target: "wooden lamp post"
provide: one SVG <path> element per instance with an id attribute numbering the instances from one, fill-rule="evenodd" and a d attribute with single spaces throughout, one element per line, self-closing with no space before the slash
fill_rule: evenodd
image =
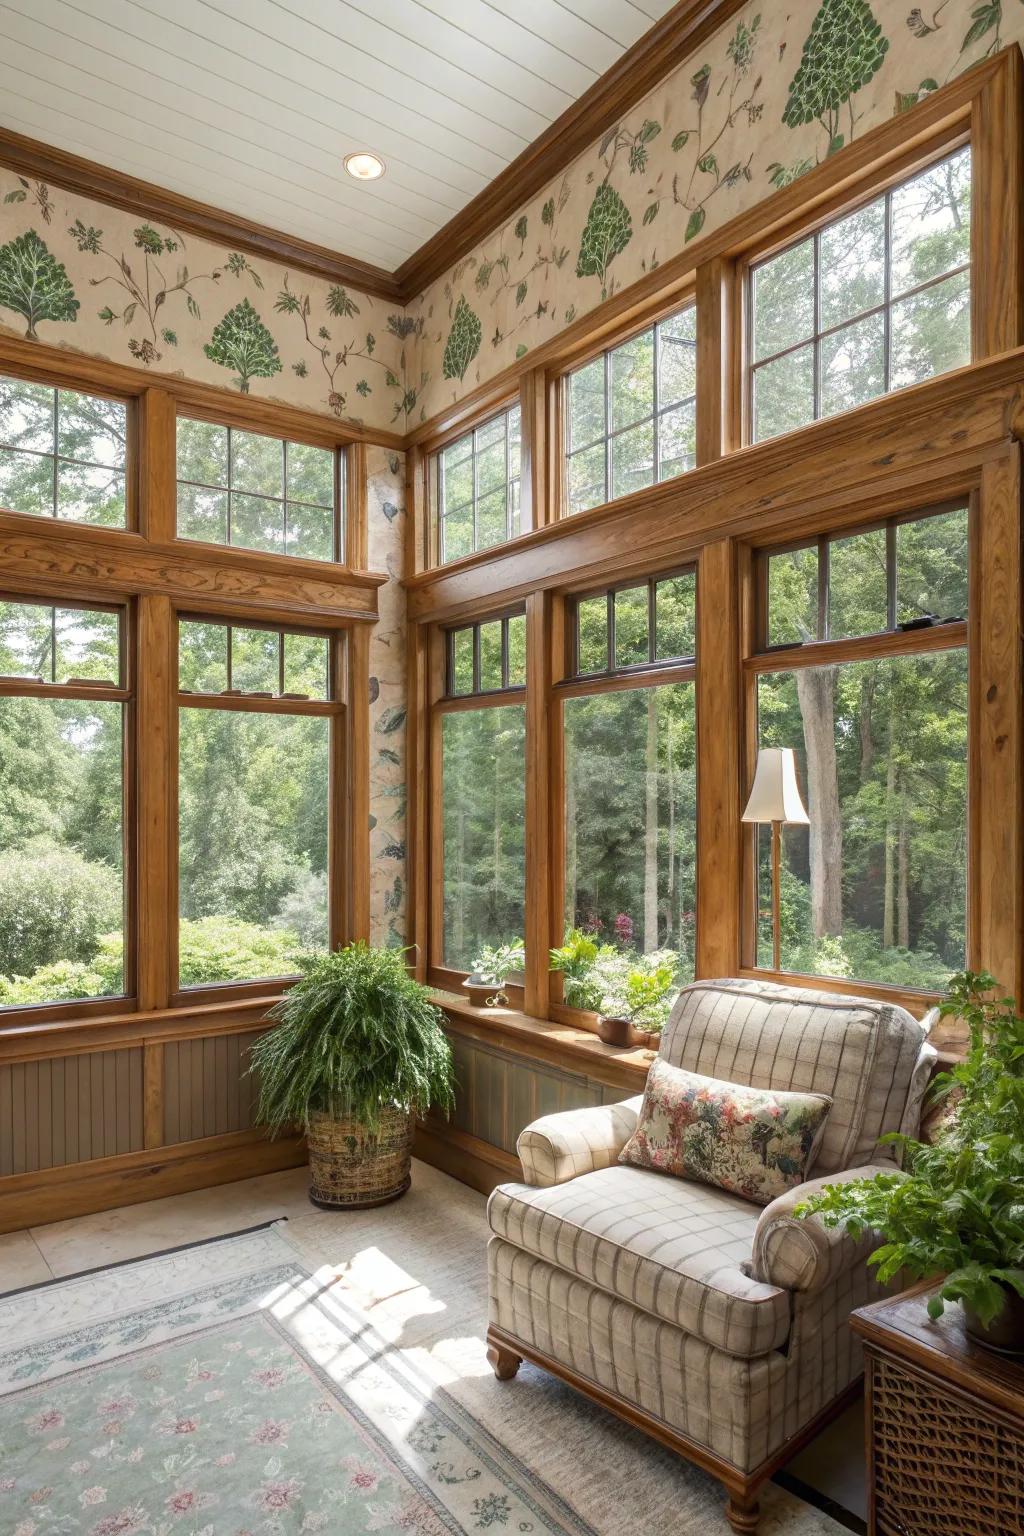
<path id="1" fill-rule="evenodd" d="M 742 819 L 745 823 L 770 824 L 772 829 L 772 890 L 773 968 L 777 973 L 781 968 L 780 951 L 781 897 L 780 893 L 781 829 L 784 824 L 809 824 L 810 819 L 801 798 L 797 781 L 794 753 L 791 748 L 761 748 L 758 754 L 754 780 Z"/>

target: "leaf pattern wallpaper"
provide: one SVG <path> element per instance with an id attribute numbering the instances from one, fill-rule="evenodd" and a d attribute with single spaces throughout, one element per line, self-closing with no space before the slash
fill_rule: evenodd
<path id="1" fill-rule="evenodd" d="M 405 762 L 406 683 L 405 662 L 405 593 L 400 581 L 405 537 L 405 455 L 393 450 L 370 446 L 367 450 L 367 511 L 369 568 L 387 573 L 391 579 L 379 591 L 379 620 L 372 633 L 370 651 L 370 774 L 371 940 L 377 944 L 400 946 L 405 943 L 406 848 L 405 833 L 406 791 Z"/>

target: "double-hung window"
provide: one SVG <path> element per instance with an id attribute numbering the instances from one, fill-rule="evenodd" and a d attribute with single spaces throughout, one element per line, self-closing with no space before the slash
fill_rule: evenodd
<path id="1" fill-rule="evenodd" d="M 461 436 L 438 451 L 433 460 L 433 494 L 436 512 L 440 564 L 504 543 L 520 534 L 521 410 L 517 403 Z"/>

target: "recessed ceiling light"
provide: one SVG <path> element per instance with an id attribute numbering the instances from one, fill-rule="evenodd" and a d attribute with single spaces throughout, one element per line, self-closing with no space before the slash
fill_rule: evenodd
<path id="1" fill-rule="evenodd" d="M 348 174 L 359 181 L 368 181 L 377 179 L 383 176 L 386 168 L 382 159 L 369 152 L 355 152 L 344 157 L 344 167 Z"/>

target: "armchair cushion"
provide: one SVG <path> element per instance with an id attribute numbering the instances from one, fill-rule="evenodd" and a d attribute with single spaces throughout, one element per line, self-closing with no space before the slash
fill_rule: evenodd
<path id="1" fill-rule="evenodd" d="M 754 1233 L 750 1271 L 753 1279 L 792 1291 L 810 1292 L 819 1291 L 845 1271 L 863 1262 L 882 1240 L 876 1233 L 866 1233 L 855 1242 L 844 1226 L 829 1227 L 815 1214 L 800 1219 L 793 1214 L 798 1205 L 826 1186 L 897 1171 L 893 1163 L 876 1163 L 809 1180 L 777 1198 L 762 1211 Z"/>
<path id="2" fill-rule="evenodd" d="M 526 1126 L 518 1138 L 517 1149 L 526 1183 L 538 1187 L 549 1187 L 614 1164 L 636 1127 L 642 1095 L 620 1103 L 572 1110 L 541 1117 Z"/>

